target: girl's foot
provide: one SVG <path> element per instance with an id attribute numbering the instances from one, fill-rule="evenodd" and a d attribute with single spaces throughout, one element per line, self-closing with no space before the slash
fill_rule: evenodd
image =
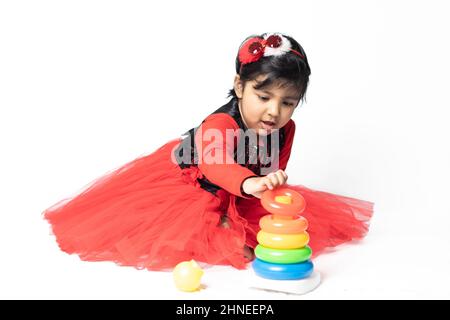
<path id="1" fill-rule="evenodd" d="M 249 248 L 246 244 L 244 247 L 244 257 L 249 261 L 250 261 L 254 260 L 255 256 L 254 254 L 254 250 L 250 247 Z"/>
<path id="2" fill-rule="evenodd" d="M 246 245 L 244 247 L 243 253 L 245 258 L 249 261 L 251 261 L 255 259 L 254 250 Z M 224 228 L 230 228 L 229 220 L 227 216 L 226 215 L 222 215 L 220 221 L 220 226 Z"/>
<path id="3" fill-rule="evenodd" d="M 220 226 L 227 229 L 230 228 L 229 220 L 227 216 L 226 215 L 222 215 L 224 216 L 221 216 L 220 221 Z"/>

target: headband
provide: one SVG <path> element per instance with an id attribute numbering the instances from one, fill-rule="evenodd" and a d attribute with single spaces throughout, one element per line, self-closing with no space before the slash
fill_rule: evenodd
<path id="1" fill-rule="evenodd" d="M 241 64 L 239 73 L 241 73 L 243 65 L 248 64 L 252 62 L 258 61 L 261 57 L 266 56 L 277 56 L 292 52 L 297 55 L 304 59 L 304 55 L 297 51 L 291 48 L 291 43 L 287 38 L 280 34 L 274 33 L 276 34 L 266 34 L 263 38 L 259 37 L 253 37 L 245 41 L 242 45 L 239 50 L 238 57 Z"/>

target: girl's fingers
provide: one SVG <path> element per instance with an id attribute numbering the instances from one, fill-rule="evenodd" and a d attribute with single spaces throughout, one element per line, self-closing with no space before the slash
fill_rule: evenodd
<path id="1" fill-rule="evenodd" d="M 288 179 L 288 175 L 282 170 L 279 171 L 283 174 L 283 175 L 285 178 L 286 181 Z"/>
<path id="2" fill-rule="evenodd" d="M 272 190 L 276 187 L 282 185 L 286 182 L 287 178 L 287 177 L 286 173 L 282 170 L 281 169 L 273 173 L 270 173 L 264 177 L 261 181 L 261 191 L 263 191 L 266 189 L 263 187 L 266 187 L 270 190 Z"/>
<path id="3" fill-rule="evenodd" d="M 254 196 L 259 199 L 261 199 L 262 195 L 262 193 L 264 192 L 261 191 L 253 193 L 253 197 Z"/>
<path id="4" fill-rule="evenodd" d="M 264 179 L 260 179 L 256 185 L 255 184 L 254 191 L 257 192 L 262 192 L 268 189 L 266 188 L 268 187 L 265 182 Z"/>
<path id="5" fill-rule="evenodd" d="M 280 183 L 279 179 L 277 175 L 273 173 L 270 173 L 267 177 L 269 178 L 273 185 L 275 187 L 279 185 L 280 185 Z"/>
<path id="6" fill-rule="evenodd" d="M 276 174 L 280 175 L 285 179 L 283 180 L 287 180 L 287 174 L 281 169 L 280 169 L 274 173 L 276 173 Z"/>
<path id="7" fill-rule="evenodd" d="M 276 172 L 276 173 L 278 176 L 281 182 L 281 184 L 285 184 L 288 178 L 287 174 L 282 170 L 281 169 Z"/>
<path id="8" fill-rule="evenodd" d="M 275 175 L 277 178 L 279 185 L 285 184 L 284 183 L 285 179 L 283 175 L 280 171 L 277 171 L 275 174 Z"/>
<path id="9" fill-rule="evenodd" d="M 268 189 L 273 190 L 274 186 L 271 180 L 271 179 L 266 176 L 263 180 Z"/>
<path id="10" fill-rule="evenodd" d="M 262 177 L 257 180 L 255 186 L 254 184 L 253 191 L 256 192 L 262 192 L 268 189 L 269 188 L 269 184 L 267 183 L 267 179 L 264 177 Z"/>

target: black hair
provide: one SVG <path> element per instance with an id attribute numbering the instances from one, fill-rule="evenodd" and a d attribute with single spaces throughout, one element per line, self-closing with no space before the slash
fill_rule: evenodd
<path id="1" fill-rule="evenodd" d="M 294 86 L 300 94 L 300 101 L 305 100 L 305 96 L 309 81 L 309 77 L 311 73 L 306 54 L 302 47 L 296 40 L 289 36 L 280 34 L 289 40 L 291 44 L 291 48 L 301 53 L 303 57 L 291 52 L 278 56 L 263 56 L 258 61 L 243 65 L 241 70 L 241 64 L 238 55 L 236 57 L 236 73 L 239 74 L 243 85 L 248 81 L 256 80 L 259 75 L 267 75 L 266 79 L 253 87 L 256 89 L 260 89 L 271 86 L 275 82 L 279 82 L 282 86 L 287 85 Z M 242 43 L 240 47 L 250 38 L 257 37 L 263 39 L 267 33 L 260 35 L 252 35 L 246 38 Z M 227 97 L 238 98 L 233 87 L 229 92 Z"/>

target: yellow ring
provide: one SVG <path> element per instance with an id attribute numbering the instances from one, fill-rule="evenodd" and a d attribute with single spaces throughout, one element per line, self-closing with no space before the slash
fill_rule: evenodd
<path id="1" fill-rule="evenodd" d="M 301 233 L 295 234 L 279 234 L 266 232 L 262 230 L 258 232 L 257 237 L 258 243 L 264 246 L 269 248 L 280 249 L 294 249 L 301 248 L 307 245 L 309 241 L 309 234 L 305 231 Z"/>

